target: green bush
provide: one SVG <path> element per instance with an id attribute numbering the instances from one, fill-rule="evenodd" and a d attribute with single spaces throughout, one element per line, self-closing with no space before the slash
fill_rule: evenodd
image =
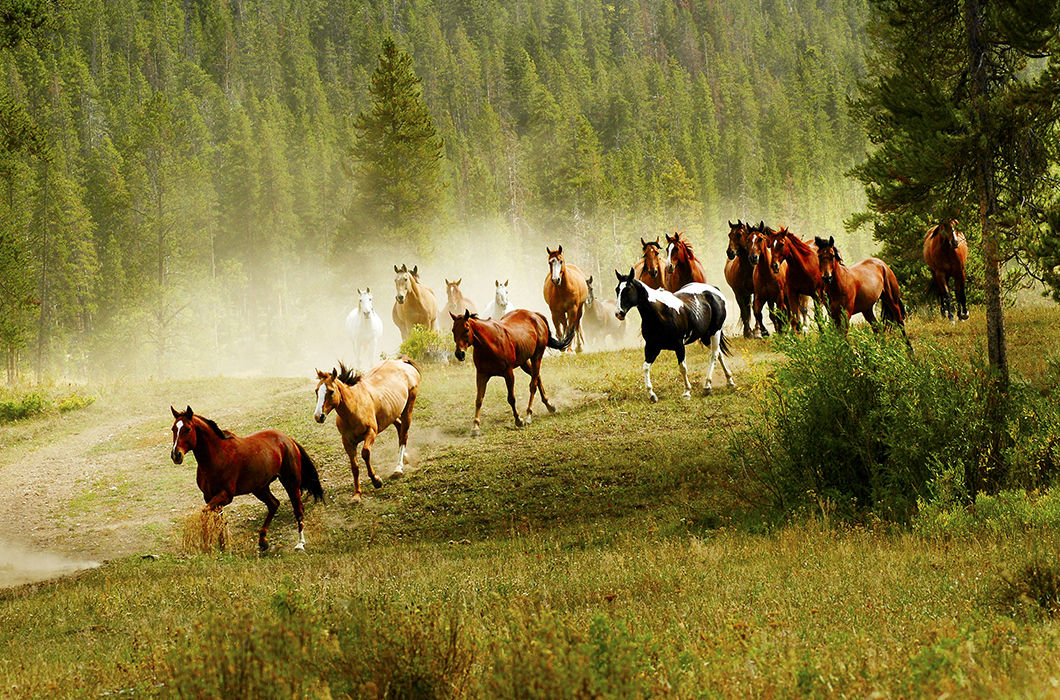
<path id="1" fill-rule="evenodd" d="M 1036 555 L 1020 566 L 1011 574 L 1002 576 L 996 588 L 997 602 L 1003 611 L 1015 617 L 1024 617 L 1032 619 L 1052 618 L 1060 614 L 1060 565 L 1057 561 L 1055 555 Z"/>
<path id="2" fill-rule="evenodd" d="M 94 397 L 81 395 L 76 391 L 63 398 L 56 400 L 55 406 L 61 414 L 84 408 L 94 403 Z"/>
<path id="3" fill-rule="evenodd" d="M 47 410 L 49 404 L 43 392 L 36 391 L 26 393 L 0 397 L 0 423 L 4 423 L 19 420 L 43 413 Z"/>
<path id="4" fill-rule="evenodd" d="M 1060 491 L 1049 491 L 1041 495 L 1020 490 L 1007 490 L 994 495 L 980 494 L 973 505 L 947 504 L 936 501 L 919 503 L 919 510 L 912 520 L 913 531 L 923 536 L 933 538 L 952 538 L 1009 536 L 1032 530 L 1044 528 L 1060 529 Z"/>
<path id="5" fill-rule="evenodd" d="M 418 324 L 411 329 L 408 336 L 399 348 L 399 352 L 417 361 L 441 361 L 448 358 L 449 354 L 452 350 L 453 344 L 451 337 L 448 338 L 437 331 Z"/>

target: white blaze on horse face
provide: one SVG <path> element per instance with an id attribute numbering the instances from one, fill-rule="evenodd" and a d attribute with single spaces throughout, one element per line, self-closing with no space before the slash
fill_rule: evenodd
<path id="1" fill-rule="evenodd" d="M 177 445 L 179 438 L 179 434 L 183 427 L 183 421 L 181 420 L 176 423 L 175 429 L 173 449 L 174 451 L 177 447 Z"/>
<path id="2" fill-rule="evenodd" d="M 318 386 L 317 391 L 318 399 L 314 415 L 317 419 L 321 416 L 323 411 L 323 406 L 327 389 L 325 384 L 323 382 Z"/>
<path id="3" fill-rule="evenodd" d="M 550 258 L 551 279 L 554 284 L 560 284 L 562 277 L 562 268 L 563 264 L 562 261 L 557 258 Z"/>

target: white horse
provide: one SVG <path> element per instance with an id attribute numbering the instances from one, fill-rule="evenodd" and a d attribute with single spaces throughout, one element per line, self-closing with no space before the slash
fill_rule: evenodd
<path id="1" fill-rule="evenodd" d="M 502 284 L 497 280 L 495 280 L 495 296 L 486 309 L 482 317 L 486 319 L 498 320 L 515 308 L 510 304 L 508 296 L 508 279 Z"/>
<path id="2" fill-rule="evenodd" d="M 382 319 L 373 309 L 373 298 L 369 287 L 362 291 L 358 289 L 358 307 L 350 312 L 346 320 L 346 330 L 354 346 L 356 367 L 366 371 L 378 361 L 379 344 L 383 331 Z"/>

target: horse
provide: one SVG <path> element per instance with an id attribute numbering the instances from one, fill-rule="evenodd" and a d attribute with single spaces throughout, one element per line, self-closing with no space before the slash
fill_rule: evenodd
<path id="1" fill-rule="evenodd" d="M 561 244 L 557 250 L 546 249 L 548 254 L 549 271 L 544 283 L 544 298 L 550 309 L 553 323 L 559 336 L 566 337 L 572 327 L 576 332 L 576 352 L 582 352 L 584 340 L 580 322 L 584 311 L 584 304 L 588 296 L 588 290 L 585 275 L 577 266 L 565 263 Z"/>
<path id="2" fill-rule="evenodd" d="M 756 324 L 763 337 L 767 337 L 768 333 L 762 319 L 762 309 L 768 304 L 770 317 L 776 332 L 782 332 L 786 316 L 792 312 L 788 309 L 784 291 L 786 284 L 787 262 L 773 266 L 773 256 L 769 243 L 770 237 L 776 233 L 761 221 L 758 226 L 750 227 L 751 240 L 749 260 L 754 267 L 753 279 L 755 287 L 755 293 L 752 309 L 756 319 Z M 804 330 L 808 327 L 811 297 L 807 295 L 799 295 L 798 304 L 794 312 L 797 316 L 799 326 Z"/>
<path id="3" fill-rule="evenodd" d="M 813 249 L 806 243 L 790 232 L 787 227 L 781 227 L 779 231 L 768 229 L 765 233 L 772 258 L 771 267 L 774 273 L 778 273 L 781 264 L 787 263 L 784 289 L 784 305 L 788 310 L 801 308 L 802 301 L 800 297 L 804 295 L 819 300 L 823 292 L 823 282 L 818 257 Z M 799 332 L 798 314 L 789 312 L 789 322 L 793 331 Z"/>
<path id="4" fill-rule="evenodd" d="M 665 289 L 673 293 L 690 283 L 706 283 L 705 273 L 702 264 L 695 257 L 692 249 L 688 242 L 681 238 L 683 232 L 675 231 L 673 236 L 666 234 L 667 244 L 667 257 L 669 261 L 666 280 Z"/>
<path id="5" fill-rule="evenodd" d="M 524 425 L 516 407 L 514 392 L 514 368 L 520 368 L 530 376 L 530 396 L 524 424 L 531 424 L 535 390 L 540 392 L 542 401 L 551 414 L 557 409 L 547 400 L 540 376 L 540 367 L 545 348 L 565 351 L 573 341 L 578 326 L 571 326 L 561 341 L 550 335 L 548 324 L 543 314 L 523 309 L 516 309 L 499 320 L 481 319 L 467 312 L 460 316 L 452 315 L 452 331 L 455 344 L 455 356 L 460 362 L 465 359 L 467 347 L 471 347 L 473 363 L 476 369 L 477 393 L 471 437 L 481 435 L 480 422 L 481 406 L 488 381 L 493 376 L 503 376 L 506 383 L 508 399 L 517 427 Z"/>
<path id="6" fill-rule="evenodd" d="M 494 298 L 486 308 L 483 317 L 491 319 L 498 320 L 515 308 L 509 303 L 508 286 L 508 279 L 502 285 L 499 280 L 495 280 L 495 294 Z"/>
<path id="7" fill-rule="evenodd" d="M 418 265 L 409 271 L 404 263 L 400 268 L 394 265 L 396 294 L 396 302 L 393 308 L 392 317 L 401 334 L 402 341 L 406 340 L 413 326 L 421 325 L 433 330 L 436 324 L 437 304 L 433 291 L 420 282 L 418 274 Z"/>
<path id="8" fill-rule="evenodd" d="M 661 251 L 661 246 L 657 237 L 654 241 L 645 241 L 642 236 L 641 240 L 642 250 L 642 258 L 636 263 L 634 268 L 638 279 L 651 288 L 665 288 L 666 282 L 666 272 L 660 255 Z"/>
<path id="9" fill-rule="evenodd" d="M 221 430 L 214 421 L 195 414 L 189 405 L 182 413 L 171 406 L 173 443 L 170 457 L 175 464 L 181 464 L 186 453 L 193 452 L 197 463 L 196 480 L 206 503 L 204 509 L 219 512 L 237 496 L 251 493 L 267 505 L 267 515 L 259 531 L 259 549 L 264 552 L 268 549 L 267 530 L 279 506 L 279 500 L 271 493 L 270 484 L 278 478 L 289 496 L 297 523 L 299 538 L 294 550 L 305 551 L 302 491 L 308 491 L 318 502 L 325 498 L 316 467 L 304 448 L 289 436 L 277 430 L 266 430 L 244 437 L 238 437 L 229 431 Z"/>
<path id="10" fill-rule="evenodd" d="M 954 219 L 948 219 L 928 229 L 923 243 L 923 257 L 933 276 L 934 287 L 940 295 L 941 314 L 955 324 L 948 281 L 953 278 L 957 304 L 957 318 L 963 321 L 968 318 L 965 293 L 966 279 L 966 262 L 968 254 L 968 247 L 965 235 L 956 229 L 958 222 Z"/>
<path id="11" fill-rule="evenodd" d="M 461 314 L 468 310 L 472 313 L 477 313 L 477 308 L 470 299 L 463 295 L 459 287 L 462 281 L 462 278 L 452 282 L 446 279 L 447 302 L 445 310 L 451 314 Z"/>
<path id="12" fill-rule="evenodd" d="M 379 342 L 382 336 L 383 328 L 381 319 L 374 309 L 373 304 L 373 297 L 369 287 L 362 291 L 358 288 L 358 308 L 351 311 L 347 317 L 345 324 L 347 332 L 353 344 L 357 366 L 362 368 L 369 367 L 378 357 Z"/>
<path id="13" fill-rule="evenodd" d="M 729 220 L 729 241 L 726 251 L 727 260 L 724 266 L 724 277 L 733 291 L 739 308 L 744 338 L 753 338 L 757 334 L 767 337 L 768 333 L 761 322 L 760 313 L 756 317 L 757 324 L 753 333 L 750 325 L 751 307 L 755 292 L 754 277 L 754 266 L 749 260 L 750 244 L 750 226 L 739 220 L 735 225 Z"/>
<path id="14" fill-rule="evenodd" d="M 711 357 L 703 387 L 708 396 L 712 391 L 712 379 L 715 363 L 719 360 L 730 387 L 735 387 L 733 376 L 723 357 L 730 354 L 722 329 L 727 315 L 727 304 L 721 292 L 714 286 L 703 283 L 690 283 L 675 293 L 650 288 L 636 278 L 632 267 L 628 276 L 624 276 L 616 270 L 618 308 L 616 315 L 621 321 L 632 307 L 636 307 L 641 317 L 641 330 L 645 345 L 644 378 L 650 401 L 655 404 L 659 399 L 653 390 L 650 374 L 650 367 L 663 349 L 675 351 L 685 390 L 682 397 L 691 397 L 691 386 L 685 361 L 685 346 L 698 340 L 706 345 L 709 338 Z"/>
<path id="15" fill-rule="evenodd" d="M 407 442 L 413 408 L 418 394 L 421 376 L 418 366 L 408 357 L 402 356 L 393 360 L 385 360 L 363 374 L 354 372 L 341 363 L 329 373 L 317 371 L 315 420 L 322 424 L 331 410 L 336 412 L 335 424 L 350 462 L 354 483 L 354 500 L 360 502 L 362 494 L 356 457 L 358 445 L 363 442 L 361 453 L 371 482 L 377 489 L 383 485 L 371 466 L 371 450 L 378 435 L 392 424 L 398 432 L 399 450 L 397 464 L 391 477 L 400 477 L 403 473 Z"/>
<path id="16" fill-rule="evenodd" d="M 588 296 L 585 305 L 586 311 L 583 320 L 583 325 L 589 330 L 591 335 L 603 341 L 610 337 L 620 342 L 624 335 L 625 327 L 624 322 L 616 317 L 617 306 L 614 301 L 597 299 L 594 294 L 592 283 L 594 278 L 590 275 L 587 279 Z"/>
<path id="17" fill-rule="evenodd" d="M 862 313 L 875 332 L 879 330 L 874 310 L 875 301 L 880 301 L 885 321 L 896 323 L 909 343 L 904 327 L 905 311 L 896 277 L 888 265 L 878 258 L 868 258 L 849 268 L 845 265 L 832 237 L 827 240 L 816 236 L 815 241 L 824 288 L 829 301 L 829 311 L 836 325 L 846 331 L 852 314 Z"/>

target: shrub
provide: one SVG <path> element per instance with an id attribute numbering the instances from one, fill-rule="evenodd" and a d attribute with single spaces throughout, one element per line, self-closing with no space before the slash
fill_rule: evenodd
<path id="1" fill-rule="evenodd" d="M 433 329 L 417 324 L 411 330 L 408 336 L 399 348 L 399 352 L 406 355 L 417 361 L 446 361 L 451 351 L 452 341 Z"/>
<path id="2" fill-rule="evenodd" d="M 1037 555 L 1014 571 L 1011 575 L 1001 577 L 996 589 L 997 600 L 1000 607 L 1009 614 L 1037 619 L 1055 617 L 1060 611 L 1060 564 L 1052 557 Z"/>
<path id="3" fill-rule="evenodd" d="M 6 397 L 0 398 L 0 423 L 10 422 L 41 414 L 47 410 L 48 402 L 43 392 L 37 391 L 21 394 L 17 394 Z"/>
<path id="4" fill-rule="evenodd" d="M 1045 528 L 1060 529 L 1060 493 L 1054 490 L 1041 495 L 1020 490 L 1007 490 L 994 495 L 980 494 L 973 505 L 946 503 L 941 501 L 921 502 L 917 513 L 912 520 L 913 531 L 923 536 L 933 538 L 950 538 L 1011 536 L 1032 530 Z"/>
<path id="5" fill-rule="evenodd" d="M 94 397 L 82 395 L 76 391 L 63 398 L 56 400 L 55 406 L 61 414 L 84 408 L 94 403 Z"/>

